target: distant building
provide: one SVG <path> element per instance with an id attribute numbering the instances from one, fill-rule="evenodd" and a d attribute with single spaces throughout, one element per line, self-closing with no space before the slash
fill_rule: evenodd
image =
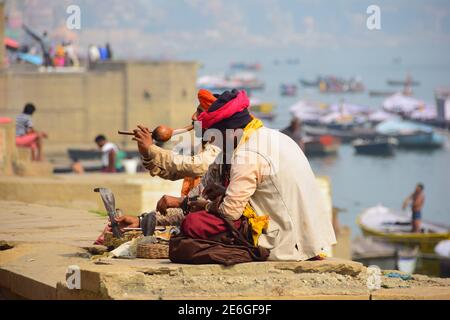
<path id="1" fill-rule="evenodd" d="M 437 111 L 437 120 L 450 124 L 450 87 L 442 87 L 435 90 L 435 94 Z"/>
<path id="2" fill-rule="evenodd" d="M 133 62 L 127 61 L 110 61 L 96 64 L 90 70 L 69 71 L 39 72 L 37 68 L 9 67 L 0 72 L 0 115 L 14 118 L 27 102 L 32 102 L 39 108 L 33 120 L 37 128 L 44 130 L 49 134 L 49 139 L 46 143 L 50 149 L 64 150 L 70 146 L 81 146 L 92 143 L 93 137 L 100 133 L 105 134 L 112 141 L 125 146 L 129 143 L 135 144 L 129 137 L 119 136 L 116 131 L 134 129 L 138 123 L 152 127 L 162 124 L 177 127 L 188 125 L 192 114 L 196 107 L 196 88 L 197 66 L 196 62 L 156 61 Z"/>

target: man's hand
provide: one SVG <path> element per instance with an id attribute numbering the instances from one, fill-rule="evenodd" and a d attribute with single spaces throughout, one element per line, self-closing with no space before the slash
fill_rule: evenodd
<path id="1" fill-rule="evenodd" d="M 409 197 L 405 199 L 402 205 L 402 210 L 405 210 L 409 204 L 411 200 L 411 197 Z"/>
<path id="2" fill-rule="evenodd" d="M 165 195 L 158 201 L 157 205 L 156 210 L 160 212 L 161 214 L 166 215 L 167 213 L 167 209 L 170 208 L 177 208 L 181 207 L 181 205 L 184 199 L 183 197 L 175 197 L 167 195 Z"/>
<path id="3" fill-rule="evenodd" d="M 124 228 L 139 228 L 139 218 L 135 216 L 119 216 L 121 217 L 116 217 L 115 220 L 118 224 L 121 231 L 122 232 L 124 232 Z M 110 231 L 112 231 L 110 222 L 108 225 L 109 232 Z"/>
<path id="4" fill-rule="evenodd" d="M 143 157 L 148 157 L 148 151 L 153 142 L 152 134 L 150 130 L 144 126 L 138 125 L 137 129 L 133 130 L 134 134 L 134 138 L 132 140 L 136 141 L 138 146 L 139 152 Z"/>
<path id="5" fill-rule="evenodd" d="M 220 196 L 211 202 L 211 203 L 208 208 L 208 212 L 215 215 L 220 217 L 221 215 L 219 209 L 221 202 L 222 204 L 223 196 Z"/>
<path id="6" fill-rule="evenodd" d="M 197 199 L 199 200 L 191 201 L 188 204 L 188 211 L 191 212 L 195 212 L 205 210 L 206 205 L 208 202 L 207 200 L 203 199 Z"/>
<path id="7" fill-rule="evenodd" d="M 226 188 L 220 184 L 216 183 L 209 183 L 202 192 L 203 196 L 210 200 L 214 200 L 219 197 L 224 196 L 226 191 Z"/>

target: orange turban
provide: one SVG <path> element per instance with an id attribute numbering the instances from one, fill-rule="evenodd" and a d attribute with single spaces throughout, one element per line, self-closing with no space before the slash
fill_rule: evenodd
<path id="1" fill-rule="evenodd" d="M 198 99 L 200 103 L 201 106 L 207 111 L 212 104 L 212 103 L 218 99 L 209 91 L 205 89 L 200 89 L 198 93 Z"/>

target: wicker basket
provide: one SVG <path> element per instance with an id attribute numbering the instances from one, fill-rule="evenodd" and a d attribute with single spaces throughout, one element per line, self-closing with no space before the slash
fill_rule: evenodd
<path id="1" fill-rule="evenodd" d="M 137 258 L 150 259 L 168 259 L 169 257 L 169 245 L 167 244 L 155 243 L 146 243 L 141 244 L 137 244 Z"/>
<path id="2" fill-rule="evenodd" d="M 104 241 L 104 245 L 109 248 L 116 248 L 120 246 L 120 245 L 133 239 L 142 236 L 142 232 L 140 231 L 129 231 L 124 233 L 122 238 L 115 238 L 111 232 L 106 232 L 105 234 Z"/>

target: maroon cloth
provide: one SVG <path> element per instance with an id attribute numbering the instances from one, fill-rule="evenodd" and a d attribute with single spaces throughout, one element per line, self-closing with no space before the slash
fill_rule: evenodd
<path id="1" fill-rule="evenodd" d="M 208 239 L 211 237 L 227 231 L 227 227 L 223 219 L 205 211 L 196 211 L 188 214 L 183 221 L 181 225 L 181 230 L 186 237 L 197 239 Z M 241 220 L 239 219 L 233 222 L 233 223 L 236 228 L 240 227 Z"/>

